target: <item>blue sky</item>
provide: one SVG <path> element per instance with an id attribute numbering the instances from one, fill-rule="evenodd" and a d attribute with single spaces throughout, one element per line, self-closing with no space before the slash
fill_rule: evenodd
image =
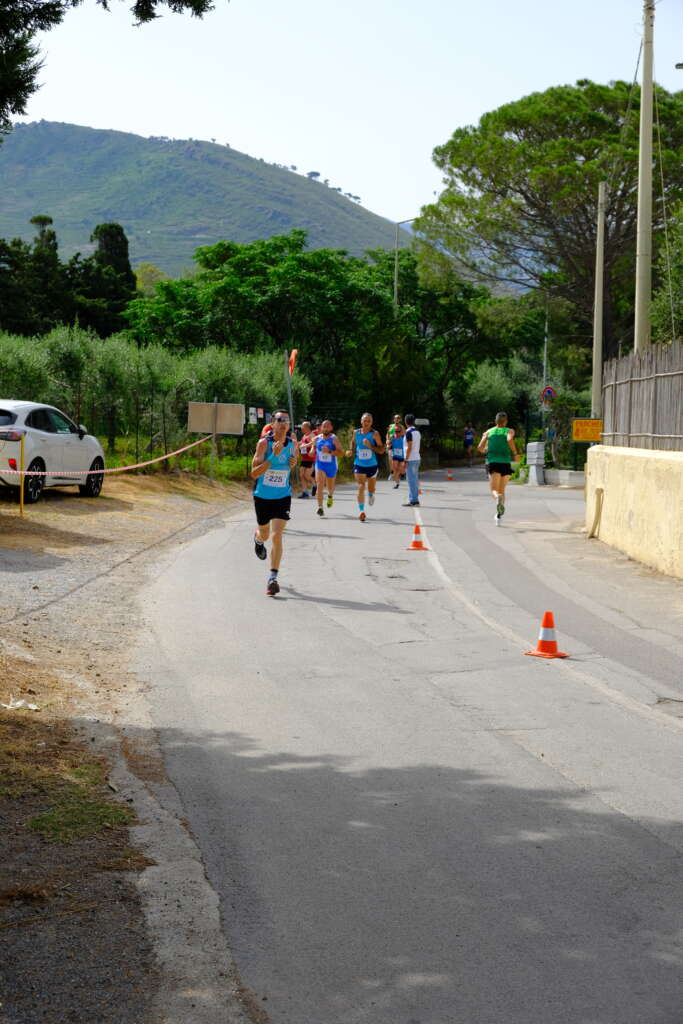
<path id="1" fill-rule="evenodd" d="M 484 112 L 529 93 L 586 77 L 602 82 L 633 77 L 640 41 L 643 0 L 346 0 L 342 5 L 320 0 L 215 0 L 216 9 L 202 20 L 171 14 L 135 29 L 125 1 L 112 0 L 110 14 L 89 0 L 67 15 L 63 25 L 40 40 L 45 62 L 40 92 L 30 102 L 25 120 L 47 119 L 150 135 L 217 140 L 258 158 L 321 172 L 322 177 L 361 197 L 364 206 L 395 221 L 414 217 L 440 186 L 440 178 L 431 161 L 431 151 L 460 126 L 475 123 Z M 674 70 L 675 62 L 683 62 L 683 3 L 679 0 L 658 0 L 655 28 L 656 79 L 668 90 L 683 90 L 683 71 Z"/>

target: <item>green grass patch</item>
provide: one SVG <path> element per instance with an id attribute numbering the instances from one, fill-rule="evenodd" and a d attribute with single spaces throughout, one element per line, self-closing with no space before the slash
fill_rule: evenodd
<path id="1" fill-rule="evenodd" d="M 86 799 L 83 794 L 73 793 L 70 799 L 58 803 L 49 810 L 37 815 L 28 822 L 28 828 L 52 842 L 70 843 L 77 839 L 94 836 L 106 829 L 121 829 L 131 823 L 134 817 L 133 813 L 129 808 L 101 799 Z"/>
<path id="2" fill-rule="evenodd" d="M 34 717 L 30 718 L 20 712 L 9 712 L 0 724 L 0 800 L 10 804 L 14 801 L 29 800 L 39 812 L 27 822 L 27 827 L 50 841 L 68 843 L 80 838 L 96 835 L 107 829 L 120 829 L 134 820 L 130 807 L 113 802 L 107 788 L 108 765 L 105 759 L 93 753 L 74 738 L 64 724 L 46 722 Z"/>
<path id="3" fill-rule="evenodd" d="M 106 779 L 106 773 L 103 763 L 99 761 L 86 761 L 73 768 L 70 774 L 75 781 L 86 787 L 95 787 L 103 785 Z"/>

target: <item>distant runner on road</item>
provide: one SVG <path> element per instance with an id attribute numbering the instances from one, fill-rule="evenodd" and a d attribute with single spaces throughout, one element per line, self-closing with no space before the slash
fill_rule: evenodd
<path id="1" fill-rule="evenodd" d="M 271 567 L 266 593 L 273 597 L 280 591 L 278 576 L 283 547 L 283 532 L 290 517 L 291 499 L 291 470 L 295 467 L 298 456 L 297 442 L 288 433 L 290 421 L 287 412 L 277 410 L 273 417 L 271 434 L 259 440 L 252 462 L 251 475 L 256 481 L 254 492 L 254 502 L 257 524 L 254 540 L 255 552 L 259 559 L 265 560 L 267 556 L 266 543 L 272 530 Z"/>
<path id="2" fill-rule="evenodd" d="M 354 431 L 351 448 L 346 454 L 354 459 L 353 470 L 358 487 L 358 493 L 357 497 L 360 521 L 365 521 L 366 517 L 365 508 L 365 496 L 366 482 L 369 493 L 368 502 L 370 506 L 374 505 L 377 472 L 379 467 L 377 456 L 383 453 L 385 449 L 379 432 L 373 428 L 373 416 L 366 412 L 361 418 L 361 428 Z"/>
<path id="3" fill-rule="evenodd" d="M 467 423 L 464 429 L 463 436 L 463 442 L 466 458 L 467 456 L 470 468 L 473 464 L 473 453 L 475 434 L 471 424 Z"/>
<path id="4" fill-rule="evenodd" d="M 398 489 L 400 480 L 405 471 L 405 430 L 402 423 L 400 422 L 389 428 L 387 435 L 386 443 L 390 460 L 390 467 L 391 477 L 394 482 L 394 489 Z"/>
<path id="5" fill-rule="evenodd" d="M 389 474 L 388 478 L 391 479 L 393 475 L 393 470 L 391 452 L 391 442 L 398 430 L 404 435 L 405 431 L 401 415 L 397 413 L 393 417 L 392 422 L 387 428 L 385 444 L 387 449 L 387 453 L 389 468 Z M 401 467 L 400 479 L 405 479 L 405 467 Z"/>
<path id="6" fill-rule="evenodd" d="M 309 499 L 309 490 L 313 485 L 313 478 L 315 463 L 315 453 L 314 448 L 315 438 L 310 421 L 303 421 L 301 425 L 302 435 L 299 442 L 299 447 L 301 459 L 300 468 L 301 486 L 302 490 L 299 498 Z"/>
<path id="7" fill-rule="evenodd" d="M 328 509 L 332 507 L 334 502 L 333 498 L 338 468 L 337 458 L 345 454 L 336 436 L 333 432 L 333 424 L 331 420 L 327 419 L 321 423 L 321 432 L 315 440 L 315 449 L 316 459 L 315 464 L 316 494 L 318 507 L 316 515 L 324 517 L 323 504 L 325 486 L 328 492 L 327 503 Z"/>
<path id="8" fill-rule="evenodd" d="M 509 478 L 512 472 L 511 462 L 519 459 L 514 439 L 515 431 L 507 426 L 508 418 L 506 412 L 498 412 L 495 418 L 495 427 L 490 428 L 484 433 L 478 446 L 478 451 L 486 454 L 486 467 L 489 478 L 491 494 L 496 503 L 495 521 L 498 526 L 505 512 L 505 489 Z"/>

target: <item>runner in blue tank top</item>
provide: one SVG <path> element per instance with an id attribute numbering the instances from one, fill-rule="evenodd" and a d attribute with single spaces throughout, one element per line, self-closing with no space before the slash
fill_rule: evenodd
<path id="1" fill-rule="evenodd" d="M 323 501 L 325 486 L 328 492 L 327 507 L 331 508 L 334 502 L 333 498 L 338 468 L 337 458 L 345 454 L 336 436 L 333 432 L 333 425 L 331 420 L 327 419 L 321 423 L 321 432 L 315 440 L 316 463 L 315 461 L 316 479 L 317 515 L 324 518 Z"/>
<path id="2" fill-rule="evenodd" d="M 278 411 L 273 416 L 272 433 L 259 440 L 252 462 L 251 475 L 256 481 L 254 492 L 254 502 L 257 521 L 257 529 L 254 537 L 255 553 L 261 559 L 265 559 L 267 554 L 265 543 L 268 539 L 272 528 L 271 568 L 266 591 L 272 597 L 279 592 L 278 574 L 282 556 L 283 532 L 290 517 L 291 500 L 290 471 L 295 467 L 298 456 L 297 442 L 289 433 L 289 415 L 283 411 Z"/>
<path id="3" fill-rule="evenodd" d="M 389 450 L 391 476 L 394 482 L 394 490 L 399 487 L 401 476 L 405 471 L 405 429 L 402 423 L 398 422 L 393 425 L 393 432 L 391 435 L 387 434 L 387 443 Z"/>
<path id="4" fill-rule="evenodd" d="M 377 456 L 383 453 L 385 449 L 379 432 L 373 428 L 373 416 L 366 412 L 361 418 L 361 428 L 354 431 L 351 448 L 346 454 L 354 459 L 353 470 L 358 487 L 358 497 L 359 519 L 364 522 L 366 518 L 365 507 L 365 496 L 366 482 L 369 494 L 368 501 L 371 507 L 374 503 L 377 474 L 379 466 Z"/>

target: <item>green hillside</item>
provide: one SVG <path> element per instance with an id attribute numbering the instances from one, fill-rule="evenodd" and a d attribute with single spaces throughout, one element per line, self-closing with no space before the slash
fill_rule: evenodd
<path id="1" fill-rule="evenodd" d="M 52 215 L 62 257 L 91 251 L 89 236 L 96 223 L 119 221 L 128 235 L 133 266 L 147 260 L 175 277 L 193 266 L 192 254 L 196 248 L 224 238 L 243 243 L 285 232 L 297 227 L 307 230 L 311 247 L 343 248 L 357 256 L 370 247 L 394 247 L 394 225 L 329 187 L 295 172 L 252 158 L 223 145 L 193 140 L 148 139 L 128 133 L 43 121 L 17 125 L 0 147 L 0 237 L 32 239 L 34 231 L 28 220 L 36 213 Z"/>

